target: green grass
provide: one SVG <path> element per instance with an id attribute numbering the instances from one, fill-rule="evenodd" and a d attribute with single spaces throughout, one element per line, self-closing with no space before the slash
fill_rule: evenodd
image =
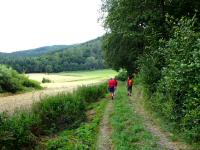
<path id="1" fill-rule="evenodd" d="M 80 77 L 84 76 L 89 77 L 94 77 L 92 76 L 96 77 L 100 77 L 98 76 L 102 77 L 106 77 L 113 76 L 117 75 L 117 72 L 113 70 L 109 69 L 103 69 L 103 70 L 87 71 L 74 71 L 66 72 L 56 73 L 56 75 L 71 76 L 75 76 Z"/>
<path id="2" fill-rule="evenodd" d="M 88 81 L 89 80 L 100 79 L 104 77 L 89 77 L 91 78 L 78 79 L 67 81 L 65 82 L 72 82 L 83 81 Z"/>
<path id="3" fill-rule="evenodd" d="M 30 109 L 24 110 L 18 110 L 11 116 L 5 113 L 0 113 L 0 149 L 4 150 L 17 149 L 15 150 L 26 149 L 33 149 L 37 144 L 42 136 L 48 136 L 58 132 L 64 129 L 74 129 L 78 127 L 86 118 L 86 107 L 92 102 L 96 102 L 100 98 L 104 97 L 106 92 L 105 88 L 105 84 L 100 85 L 96 85 L 92 87 L 81 87 L 73 93 L 63 94 L 59 94 L 55 96 L 52 96 L 44 98 L 40 101 L 35 103 Z M 74 131 L 81 134 L 81 130 L 87 129 L 87 127 L 82 125 L 82 129 Z M 95 123 L 99 123 L 98 117 L 93 123 L 91 127 L 96 127 Z M 93 136 L 93 132 L 91 132 L 91 136 Z M 87 94 L 82 93 L 86 92 Z"/>
<path id="4" fill-rule="evenodd" d="M 113 113 L 110 119 L 111 120 L 111 124 L 113 128 L 112 137 L 114 146 L 116 150 L 154 150 L 158 149 L 156 142 L 156 139 L 147 131 L 146 131 L 144 126 L 141 120 L 136 114 L 134 108 L 130 105 L 130 101 L 127 95 L 126 89 L 125 88 L 125 84 L 121 84 L 118 89 L 116 99 L 115 97 L 113 108 Z"/>
<path id="5" fill-rule="evenodd" d="M 44 145 L 45 149 L 49 150 L 53 150 L 57 149 L 62 150 L 86 150 L 91 149 L 89 150 L 95 149 L 96 145 L 95 146 L 96 143 L 99 127 L 100 122 L 103 115 L 104 110 L 107 103 L 107 100 L 104 99 L 99 102 L 95 103 L 89 105 L 87 109 L 90 110 L 92 109 L 95 113 L 95 116 L 93 116 L 92 120 L 85 122 L 79 127 L 77 129 L 67 130 L 63 132 L 62 132 L 55 138 L 47 141 Z"/>

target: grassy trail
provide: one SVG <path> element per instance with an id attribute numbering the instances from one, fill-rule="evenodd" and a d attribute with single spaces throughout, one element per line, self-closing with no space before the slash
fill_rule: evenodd
<path id="1" fill-rule="evenodd" d="M 119 150 L 155 150 L 160 149 L 159 145 L 157 145 L 155 137 L 147 130 L 146 129 L 141 119 L 135 112 L 135 108 L 132 107 L 131 102 L 128 96 L 127 95 L 126 89 L 124 84 L 121 84 L 118 89 L 115 99 L 113 102 L 113 112 L 110 118 L 110 120 L 112 127 L 112 140 L 114 147 L 114 149 Z"/>
<path id="2" fill-rule="evenodd" d="M 177 141 L 173 141 L 171 137 L 173 134 L 170 133 L 165 131 L 161 128 L 159 123 L 157 122 L 157 118 L 156 118 L 151 114 L 153 113 L 145 109 L 145 103 L 142 91 L 140 87 L 139 86 L 137 86 L 133 88 L 134 93 L 133 95 L 130 99 L 131 105 L 135 108 L 136 112 L 136 114 L 140 116 L 141 117 L 146 129 L 151 132 L 151 134 L 155 136 L 158 139 L 157 142 L 161 147 L 162 149 L 179 150 L 188 150 L 193 149 L 184 143 Z"/>
<path id="3" fill-rule="evenodd" d="M 112 128 L 109 120 L 110 116 L 113 111 L 113 102 L 111 101 L 109 101 L 105 109 L 104 113 L 103 118 L 100 124 L 100 128 L 99 132 L 100 132 L 97 142 L 97 149 L 100 150 L 113 150 L 114 148 L 112 142 L 111 136 L 112 132 Z"/>
<path id="4" fill-rule="evenodd" d="M 109 112 L 105 109 L 105 114 L 102 122 L 109 117 L 109 122 L 106 123 L 107 127 L 104 126 L 103 128 L 108 129 L 108 133 L 106 133 L 100 129 L 100 134 L 102 137 L 106 137 L 105 140 L 110 137 L 111 141 L 111 145 L 108 145 L 109 147 L 99 145 L 97 149 L 102 150 L 111 149 L 111 148 L 117 150 L 190 150 L 190 148 L 184 144 L 179 142 L 172 141 L 166 132 L 162 131 L 159 125 L 160 124 L 156 124 L 154 119 L 145 108 L 143 104 L 143 95 L 139 87 L 134 87 L 132 96 L 128 98 L 126 90 L 125 85 L 126 84 L 120 83 L 115 99 L 112 101 L 108 99 L 111 106 Z"/>

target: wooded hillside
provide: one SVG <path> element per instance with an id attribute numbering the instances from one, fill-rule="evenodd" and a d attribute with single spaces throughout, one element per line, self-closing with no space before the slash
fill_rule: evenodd
<path id="1" fill-rule="evenodd" d="M 69 71 L 82 70 L 88 70 L 101 69 L 105 67 L 103 57 L 103 53 L 101 47 L 101 38 L 97 38 L 97 39 L 89 41 L 85 43 L 68 46 L 64 46 L 67 47 L 65 48 L 58 49 L 63 46 L 57 46 L 40 48 L 35 50 L 17 52 L 9 54 L 5 54 L 5 53 L 0 54 L 0 64 L 5 64 L 10 66 L 20 72 L 30 73 L 41 72 L 50 72 L 48 73 L 55 72 Z"/>

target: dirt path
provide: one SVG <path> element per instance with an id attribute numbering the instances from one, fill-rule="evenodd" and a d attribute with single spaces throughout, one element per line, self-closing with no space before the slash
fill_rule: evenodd
<path id="1" fill-rule="evenodd" d="M 133 89 L 134 93 L 131 99 L 131 102 L 135 109 L 137 114 L 142 117 L 144 124 L 148 131 L 149 130 L 157 139 L 158 137 L 158 143 L 162 149 L 175 150 L 189 150 L 190 148 L 184 144 L 182 143 L 176 142 L 172 142 L 169 137 L 170 134 L 161 130 L 161 129 L 155 122 L 153 118 L 149 113 L 147 110 L 145 110 L 143 103 L 143 95 L 140 89 L 136 87 L 136 88 Z"/>
<path id="2" fill-rule="evenodd" d="M 74 90 L 79 86 L 82 85 L 86 85 L 95 84 L 103 81 L 94 82 L 90 81 L 89 81 L 87 82 L 78 82 L 80 83 L 73 82 L 75 83 L 70 83 L 70 85 L 60 86 L 58 85 L 54 87 L 50 87 L 40 91 L 34 91 L 26 93 L 14 95 L 8 96 L 0 97 L 0 112 L 6 111 L 10 113 L 11 113 L 17 108 L 29 107 L 31 106 L 33 102 L 37 102 L 38 101 L 43 97 L 48 96 L 52 96 L 57 94 L 60 93 L 72 92 Z"/>
<path id="3" fill-rule="evenodd" d="M 105 110 L 102 121 L 100 125 L 100 131 L 99 129 L 100 133 L 97 141 L 97 150 L 112 150 L 114 149 L 112 144 L 112 140 L 111 136 L 112 132 L 111 126 L 109 122 L 109 119 L 113 109 L 113 102 L 111 101 L 110 100 Z"/>

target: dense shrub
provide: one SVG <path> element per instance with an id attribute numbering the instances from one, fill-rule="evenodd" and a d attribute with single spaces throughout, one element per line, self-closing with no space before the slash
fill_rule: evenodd
<path id="1" fill-rule="evenodd" d="M 42 89 L 42 86 L 41 88 L 40 83 L 34 80 L 29 79 L 26 77 L 24 77 L 23 83 L 22 81 L 23 86 L 31 88 L 40 89 Z"/>
<path id="2" fill-rule="evenodd" d="M 194 142 L 200 141 L 200 126 L 199 128 L 200 120 L 200 113 L 199 109 L 200 103 L 200 64 L 200 33 L 194 31 L 194 20 L 188 20 L 183 18 L 179 21 L 178 25 L 173 28 L 173 36 L 167 41 L 160 41 L 160 47 L 156 49 L 150 54 L 141 58 L 140 62 L 141 71 L 140 69 L 139 77 L 142 82 L 149 93 L 148 93 L 151 100 L 151 103 L 154 109 L 161 114 L 164 118 L 173 123 L 178 130 L 183 132 L 188 140 Z"/>
<path id="3" fill-rule="evenodd" d="M 120 71 L 118 75 L 116 77 L 117 80 L 122 81 L 126 81 L 128 77 L 127 71 L 123 70 L 121 71 Z"/>
<path id="4" fill-rule="evenodd" d="M 137 82 L 143 84 L 145 88 L 148 95 L 150 95 L 154 93 L 155 92 L 156 92 L 158 81 L 160 80 L 161 76 L 161 70 L 156 66 L 158 61 L 156 58 L 150 55 L 144 55 L 144 56 L 140 58 L 140 69 L 141 67 L 139 74 L 136 76 L 140 78 L 139 79 L 135 79 L 139 81 Z"/>
<path id="5" fill-rule="evenodd" d="M 43 78 L 42 81 L 42 83 L 51 83 L 51 80 L 46 78 Z"/>
<path id="6" fill-rule="evenodd" d="M 165 49 L 164 50 L 168 59 L 168 65 L 163 69 L 162 74 L 163 78 L 162 78 L 158 87 L 158 93 L 164 94 L 164 100 L 161 102 L 169 105 L 171 112 L 165 115 L 166 117 L 171 119 L 179 124 L 179 126 L 182 130 L 187 132 L 187 138 L 196 141 L 200 141 L 200 126 L 199 128 L 200 120 L 200 113 L 199 109 L 200 103 L 200 59 L 200 33 L 196 32 L 192 30 L 193 20 L 188 20 L 182 19 L 178 27 L 175 27 L 174 37 L 168 41 Z"/>
<path id="7" fill-rule="evenodd" d="M 38 82 L 31 80 L 30 80 L 24 75 L 18 73 L 14 70 L 11 68 L 7 67 L 4 65 L 0 65 L 0 92 L 10 92 L 14 93 L 20 91 L 26 90 L 26 88 L 33 88 L 40 89 L 41 87 Z"/>
<path id="8" fill-rule="evenodd" d="M 84 87 L 81 87 L 75 92 L 71 94 L 60 94 L 56 96 L 48 97 L 44 98 L 39 102 L 33 104 L 30 110 L 19 110 L 15 112 L 11 117 L 5 113 L 0 114 L 0 149 L 14 149 L 18 150 L 23 149 L 31 149 L 35 147 L 41 135 L 48 135 L 53 133 L 63 128 L 72 128 L 80 124 L 85 118 L 86 109 L 85 108 L 87 103 L 94 102 L 98 100 L 98 98 L 103 97 L 106 91 L 105 84 L 100 85 Z M 88 93 L 90 94 L 84 94 L 84 92 Z"/>

